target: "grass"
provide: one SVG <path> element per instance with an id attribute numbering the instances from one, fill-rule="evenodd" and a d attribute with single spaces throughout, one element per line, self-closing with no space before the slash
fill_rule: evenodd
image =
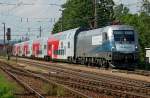
<path id="1" fill-rule="evenodd" d="M 0 70 L 0 98 L 16 98 L 13 96 L 13 92 L 11 91 L 14 91 L 15 87 L 15 85 L 14 84 L 9 82 Z"/>
<path id="2" fill-rule="evenodd" d="M 65 89 L 62 87 L 57 86 L 52 84 L 47 84 L 43 85 L 43 88 L 42 89 L 46 92 L 47 92 L 48 95 L 53 96 L 62 97 L 66 95 Z M 1 97 L 1 91 L 0 94 L 0 98 L 11 98 L 15 98 L 13 97 L 11 91 L 13 87 L 14 89 L 14 86 L 11 86 L 13 85 L 7 82 L 6 81 L 2 75 L 1 77 L 1 71 L 0 73 L 0 92 L 1 90 L 1 85 L 5 86 L 6 87 L 2 87 L 2 89 L 4 92 L 3 88 L 7 88 L 6 93 L 5 91 L 5 95 L 9 95 L 7 97 L 3 96 Z M 11 60 L 7 61 L 6 58 L 3 57 L 3 62 L 7 63 L 13 65 L 11 64 L 15 64 L 17 63 L 13 60 Z M 40 69 L 36 70 L 39 72 L 43 72 L 44 71 Z M 3 81 L 5 82 L 2 82 Z M 2 83 L 4 84 L 1 84 Z"/>
<path id="3" fill-rule="evenodd" d="M 46 84 L 48 85 L 44 85 L 43 88 L 48 94 L 48 95 L 61 97 L 65 96 L 66 93 L 65 92 L 64 88 L 51 84 Z"/>

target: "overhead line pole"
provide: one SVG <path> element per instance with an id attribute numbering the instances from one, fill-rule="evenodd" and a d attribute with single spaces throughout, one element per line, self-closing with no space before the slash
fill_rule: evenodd
<path id="1" fill-rule="evenodd" d="M 62 19 L 61 28 L 62 33 L 63 31 L 63 10 L 62 12 Z"/>
<path id="2" fill-rule="evenodd" d="M 62 28 L 64 28 L 63 25 L 64 18 L 63 14 L 64 10 L 60 9 L 58 10 L 62 12 L 61 23 L 61 31 L 62 33 L 64 29 Z"/>
<path id="3" fill-rule="evenodd" d="M 40 32 L 39 37 L 41 37 L 42 29 L 41 25 L 40 27 Z"/>
<path id="4" fill-rule="evenodd" d="M 4 25 L 4 51 L 5 49 L 5 32 L 6 24 L 5 23 L 1 23 Z"/>
<path id="5" fill-rule="evenodd" d="M 97 28 L 97 0 L 94 0 L 94 28 Z"/>

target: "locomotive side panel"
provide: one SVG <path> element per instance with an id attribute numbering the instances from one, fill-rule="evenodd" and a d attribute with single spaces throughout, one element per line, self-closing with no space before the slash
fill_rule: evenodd
<path id="1" fill-rule="evenodd" d="M 111 48 L 110 39 L 108 35 L 109 35 L 108 29 L 105 30 L 104 28 L 100 28 L 98 29 L 90 30 L 88 31 L 80 32 L 77 39 L 77 47 L 76 58 L 77 62 L 84 63 L 82 64 L 87 64 L 91 63 L 89 64 L 100 65 L 108 65 L 108 62 L 111 61 L 111 56 L 110 58 L 111 52 Z M 103 61 L 103 62 L 100 61 L 104 60 Z"/>
<path id="2" fill-rule="evenodd" d="M 77 46 L 77 54 L 76 52 L 77 57 L 97 57 L 101 56 L 98 54 L 101 52 L 110 52 L 111 50 L 110 43 L 108 42 L 110 42 L 108 38 L 107 32 L 106 32 L 102 29 L 96 29 L 94 30 L 86 31 L 82 32 L 78 35 Z M 106 38 L 107 36 L 107 40 Z"/>
<path id="3" fill-rule="evenodd" d="M 94 30 L 86 31 L 79 33 L 77 40 L 77 45 L 76 50 L 77 48 L 76 55 L 76 60 L 81 63 L 91 63 L 97 65 L 111 65 L 118 66 L 119 64 L 119 68 L 121 66 L 129 67 L 127 66 L 130 65 L 136 62 L 137 61 L 138 51 L 138 41 L 137 34 L 131 26 L 123 25 L 116 25 L 114 26 L 109 26 L 102 28 L 96 29 Z M 118 31 L 117 32 L 117 33 L 114 32 Z"/>

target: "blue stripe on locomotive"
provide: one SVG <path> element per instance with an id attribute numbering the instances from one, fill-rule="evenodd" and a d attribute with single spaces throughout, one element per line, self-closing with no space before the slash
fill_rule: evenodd
<path id="1" fill-rule="evenodd" d="M 113 45 L 109 42 L 111 41 L 106 41 L 101 44 L 103 45 L 98 45 L 93 49 L 89 52 L 96 52 L 94 53 L 103 52 L 111 52 L 113 50 L 111 50 Z"/>

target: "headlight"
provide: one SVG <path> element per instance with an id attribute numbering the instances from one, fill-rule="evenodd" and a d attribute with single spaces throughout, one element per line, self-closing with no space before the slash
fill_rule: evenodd
<path id="1" fill-rule="evenodd" d="M 138 46 L 135 46 L 135 50 L 138 51 Z"/>
<path id="2" fill-rule="evenodd" d="M 135 46 L 135 49 L 138 49 L 138 46 Z"/>
<path id="3" fill-rule="evenodd" d="M 115 46 L 114 48 L 113 46 L 111 50 L 114 51 L 115 50 Z"/>

